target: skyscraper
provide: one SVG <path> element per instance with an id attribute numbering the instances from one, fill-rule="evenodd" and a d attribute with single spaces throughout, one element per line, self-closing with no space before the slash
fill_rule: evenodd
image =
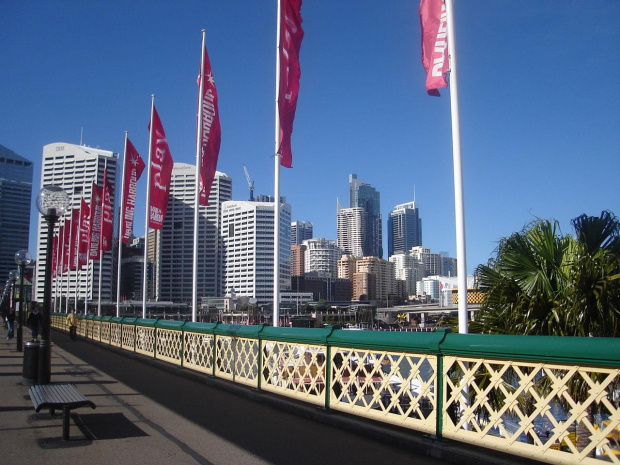
<path id="1" fill-rule="evenodd" d="M 0 282 L 4 282 L 8 277 L 9 272 L 18 269 L 14 259 L 16 251 L 28 249 L 29 239 L 29 229 L 31 206 L 33 163 L 0 144 Z"/>
<path id="2" fill-rule="evenodd" d="M 305 273 L 316 273 L 317 276 L 328 277 L 338 277 L 338 268 L 337 264 L 342 255 L 342 250 L 337 246 L 335 241 L 322 238 L 316 238 L 303 241 L 303 243 L 306 247 L 305 254 Z"/>
<path id="3" fill-rule="evenodd" d="M 234 293 L 238 296 L 255 297 L 259 305 L 273 302 L 274 274 L 274 202 L 240 201 L 229 201 L 222 204 L 222 231 L 225 259 L 225 293 Z M 291 289 L 291 246 L 290 242 L 291 208 L 288 203 L 281 203 L 280 222 L 280 242 L 279 263 L 280 289 L 283 291 Z"/>
<path id="4" fill-rule="evenodd" d="M 422 223 L 419 215 L 419 211 L 415 204 L 415 201 L 412 202 L 396 205 L 390 214 L 387 224 L 388 234 L 388 258 L 395 254 L 402 254 L 406 253 L 413 247 L 418 246 L 422 246 Z"/>
<path id="5" fill-rule="evenodd" d="M 79 208 L 82 197 L 89 203 L 91 195 L 93 181 L 102 186 L 104 170 L 107 166 L 107 179 L 111 186 L 111 204 L 114 205 L 114 196 L 116 181 L 116 168 L 118 153 L 67 143 L 52 143 L 43 147 L 42 161 L 41 186 L 58 185 L 68 192 L 72 202 L 71 209 Z M 54 297 L 65 296 L 72 300 L 76 297 L 82 300 L 86 297 L 90 300 L 97 300 L 99 289 L 99 260 L 90 260 L 87 266 L 77 271 L 69 271 L 62 276 L 55 279 L 52 288 Z M 34 294 L 36 300 L 43 301 L 46 258 L 47 227 L 43 217 L 39 216 L 36 257 L 36 276 Z M 112 276 L 113 252 L 105 252 L 101 266 L 101 300 L 115 300 Z M 70 210 L 60 219 L 59 224 L 65 219 L 70 219 Z"/>
<path id="6" fill-rule="evenodd" d="M 382 219 L 380 211 L 380 195 L 378 191 L 370 185 L 358 179 L 356 174 L 349 174 L 350 204 L 350 208 L 363 208 L 364 213 L 363 250 L 363 256 L 372 256 L 382 258 L 383 254 L 382 237 Z"/>
<path id="7" fill-rule="evenodd" d="M 313 239 L 313 225 L 311 222 L 301 221 L 293 221 L 291 224 L 291 245 L 297 245 L 301 244 L 304 240 Z"/>
<path id="8" fill-rule="evenodd" d="M 360 207 L 352 208 L 341 208 L 339 201 L 337 204 L 337 244 L 344 254 L 351 255 L 360 258 L 364 255 L 364 243 L 365 221 L 364 209 Z"/>
<path id="9" fill-rule="evenodd" d="M 175 163 L 172 172 L 167 213 L 159 235 L 157 277 L 158 300 L 178 303 L 185 302 L 191 303 L 193 291 L 193 247 L 194 225 L 195 183 L 195 166 L 183 163 Z M 219 227 L 221 219 L 222 203 L 231 199 L 232 193 L 232 180 L 224 173 L 216 172 L 209 196 L 209 206 L 200 206 L 198 243 L 197 298 L 222 296 L 223 269 L 222 254 L 222 240 Z"/>

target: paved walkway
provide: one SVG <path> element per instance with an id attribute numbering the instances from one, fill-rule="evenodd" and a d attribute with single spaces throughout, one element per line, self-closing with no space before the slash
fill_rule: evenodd
<path id="1" fill-rule="evenodd" d="M 77 463 L 91 465 L 116 463 L 139 464 L 248 464 L 373 464 L 441 464 L 447 461 L 429 457 L 428 439 L 420 437 L 409 443 L 387 438 L 378 427 L 375 439 L 354 432 L 357 422 L 348 418 L 348 430 L 334 426 L 341 416 L 322 412 L 313 407 L 302 406 L 196 374 L 182 375 L 179 369 L 154 361 L 146 363 L 138 357 L 108 349 L 88 341 L 71 341 L 64 332 L 52 331 L 52 383 L 74 383 L 97 407 L 94 411 L 87 407 L 73 410 L 69 442 L 62 440 L 62 415 L 51 416 L 46 412 L 35 413 L 22 378 L 23 354 L 16 351 L 15 340 L 0 339 L 0 435 L 2 439 L 2 462 L 13 464 Z M 508 458 L 486 458 L 465 448 L 442 447 L 443 451 L 449 450 L 456 462 L 466 464 L 500 463 L 509 464 L 518 463 Z M 331 417 L 335 420 L 330 424 L 320 417 Z"/>

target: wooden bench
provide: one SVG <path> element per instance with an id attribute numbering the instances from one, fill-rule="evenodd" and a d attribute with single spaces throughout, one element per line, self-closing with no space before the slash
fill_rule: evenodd
<path id="1" fill-rule="evenodd" d="M 71 384 L 41 384 L 39 385 L 34 385 L 29 388 L 29 394 L 34 406 L 36 413 L 45 408 L 50 408 L 50 414 L 54 415 L 56 409 L 62 409 L 63 413 L 63 440 L 69 440 L 70 410 L 89 405 L 92 409 L 96 408 L 95 404 L 79 392 L 75 385 Z"/>

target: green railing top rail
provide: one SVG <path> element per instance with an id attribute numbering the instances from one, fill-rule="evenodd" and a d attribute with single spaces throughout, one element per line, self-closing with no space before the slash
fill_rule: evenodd
<path id="1" fill-rule="evenodd" d="M 199 333 L 209 334 L 213 334 L 215 328 L 220 324 L 219 322 L 213 323 L 203 323 L 193 322 L 187 321 L 183 326 L 183 330 Z"/>
<path id="2" fill-rule="evenodd" d="M 154 328 L 157 321 L 157 319 L 148 319 L 138 318 L 135 324 L 138 326 L 152 327 Z"/>
<path id="3" fill-rule="evenodd" d="M 392 350 L 399 350 L 420 353 L 436 353 L 440 352 L 440 345 L 446 334 L 447 330 L 442 330 L 435 332 L 395 332 L 373 331 L 357 331 L 337 329 L 329 337 L 329 343 L 332 345 L 360 348 L 383 350 L 387 349 Z"/>
<path id="4" fill-rule="evenodd" d="M 264 324 L 256 325 L 219 324 L 213 329 L 213 333 L 216 334 L 237 337 L 241 337 L 259 339 L 259 333 L 264 329 Z"/>
<path id="5" fill-rule="evenodd" d="M 155 320 L 155 328 L 172 329 L 179 330 L 183 329 L 183 325 L 187 322 L 184 320 L 179 321 L 177 320 L 172 320 L 159 319 Z"/>
<path id="6" fill-rule="evenodd" d="M 319 328 L 278 327 L 265 326 L 260 335 L 263 340 L 284 341 L 309 343 L 320 344 L 327 344 L 329 336 L 332 334 L 333 327 Z"/>
<path id="7" fill-rule="evenodd" d="M 494 335 L 484 334 L 447 334 L 445 340 L 441 345 L 441 353 L 448 355 L 497 358 L 562 363 L 593 366 L 620 367 L 620 338 L 614 338 L 555 336 Z"/>

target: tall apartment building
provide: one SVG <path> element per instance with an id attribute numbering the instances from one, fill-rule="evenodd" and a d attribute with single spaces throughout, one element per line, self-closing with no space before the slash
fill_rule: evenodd
<path id="1" fill-rule="evenodd" d="M 196 180 L 195 165 L 175 163 L 172 171 L 167 212 L 157 243 L 158 250 L 155 254 L 157 263 L 156 286 L 158 300 L 179 303 L 191 303 L 193 294 L 193 267 L 195 195 Z M 198 300 L 202 297 L 217 297 L 223 294 L 223 268 L 222 253 L 223 245 L 219 227 L 222 213 L 222 204 L 232 199 L 232 179 L 222 172 L 216 172 L 211 188 L 208 205 L 199 207 L 199 218 L 197 286 Z"/>
<path id="2" fill-rule="evenodd" d="M 377 300 L 382 301 L 387 300 L 390 295 L 394 295 L 396 291 L 396 285 L 394 267 L 394 263 L 375 257 L 369 257 L 357 258 L 350 255 L 345 255 L 338 261 L 338 277 L 351 280 L 352 284 L 352 300 L 359 300 L 365 296 L 366 300 Z"/>
<path id="3" fill-rule="evenodd" d="M 432 276 L 445 276 L 450 273 L 454 277 L 456 274 L 456 259 L 446 257 L 446 253 L 431 253 L 429 248 L 423 247 L 414 247 L 410 249 L 409 254 L 417 260 L 421 261 L 424 270 L 423 277 Z M 451 267 L 447 271 L 446 267 Z"/>
<path id="4" fill-rule="evenodd" d="M 297 245 L 301 244 L 304 240 L 313 239 L 313 223 L 304 221 L 293 221 L 291 224 L 291 245 Z"/>
<path id="5" fill-rule="evenodd" d="M 338 201 L 337 208 L 337 244 L 344 254 L 360 257 L 364 256 L 364 243 L 365 217 L 363 208 L 359 207 L 353 208 L 342 208 Z"/>
<path id="6" fill-rule="evenodd" d="M 103 173 L 107 166 L 108 180 L 111 186 L 111 204 L 115 202 L 114 195 L 116 183 L 116 167 L 119 155 L 114 152 L 62 142 L 49 144 L 43 147 L 41 181 L 40 186 L 57 185 L 63 188 L 71 197 L 71 208 L 79 209 L 82 197 L 89 204 L 94 180 L 100 186 L 103 182 Z M 80 299 L 97 300 L 99 296 L 99 272 L 101 268 L 101 301 L 116 301 L 115 288 L 113 281 L 113 252 L 105 252 L 100 266 L 99 260 L 90 260 L 87 266 L 78 271 L 71 271 L 54 280 L 52 291 L 54 297 L 67 296 L 72 300 L 76 297 Z M 34 283 L 34 298 L 39 301 L 43 300 L 46 259 L 47 226 L 41 215 L 38 226 L 36 260 L 36 279 Z M 71 212 L 69 209 L 60 220 L 56 229 L 66 219 L 70 219 Z"/>
<path id="7" fill-rule="evenodd" d="M 33 163 L 0 144 L 0 283 L 8 278 L 9 272 L 18 269 L 14 259 L 16 251 L 27 250 L 29 243 L 29 233 L 33 172 Z"/>
<path id="8" fill-rule="evenodd" d="M 358 179 L 356 174 L 349 174 L 350 208 L 362 208 L 364 212 L 363 251 L 363 256 L 383 257 L 382 232 L 382 219 L 380 211 L 380 195 L 378 191 L 370 185 Z"/>
<path id="9" fill-rule="evenodd" d="M 274 256 L 274 202 L 229 201 L 222 204 L 222 232 L 224 248 L 224 283 L 225 293 L 234 293 L 238 296 L 255 297 L 259 305 L 273 302 Z M 280 203 L 280 240 L 279 262 L 280 290 L 291 290 L 291 246 L 290 242 L 291 206 L 287 203 Z"/>
<path id="10" fill-rule="evenodd" d="M 394 263 L 395 279 L 404 283 L 404 291 L 407 296 L 416 296 L 416 283 L 424 277 L 424 268 L 421 260 L 415 258 L 410 253 L 398 253 L 390 256 L 388 261 Z"/>
<path id="11" fill-rule="evenodd" d="M 317 276 L 334 277 L 338 277 L 338 268 L 337 264 L 342 255 L 342 250 L 337 246 L 335 241 L 322 238 L 304 240 L 302 244 L 306 246 L 304 263 L 305 265 L 304 273 L 316 273 Z"/>
<path id="12" fill-rule="evenodd" d="M 395 254 L 402 254 L 406 253 L 413 247 L 418 246 L 422 246 L 422 222 L 419 216 L 419 211 L 415 204 L 415 201 L 412 202 L 396 205 L 390 214 L 387 221 L 388 239 L 388 258 Z"/>

